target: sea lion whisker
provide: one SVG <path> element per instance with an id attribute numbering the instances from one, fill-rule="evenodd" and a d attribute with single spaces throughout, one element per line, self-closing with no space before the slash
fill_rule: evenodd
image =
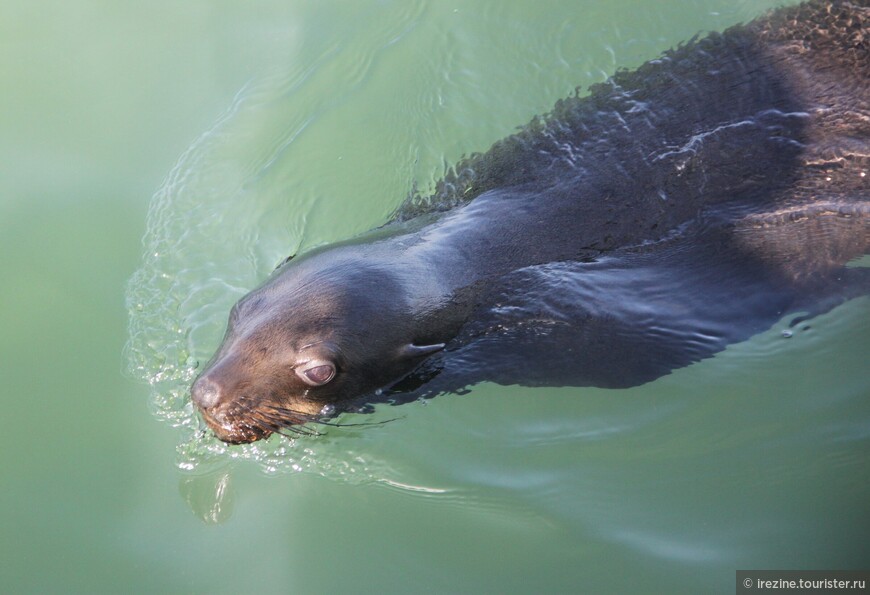
<path id="1" fill-rule="evenodd" d="M 253 429 L 264 431 L 292 438 L 289 434 L 310 436 L 313 432 L 302 430 L 285 420 L 277 419 L 272 419 L 264 415 L 258 411 L 253 411 L 250 419 L 248 425 Z"/>
<path id="2" fill-rule="evenodd" d="M 357 422 L 351 423 L 331 422 L 321 419 L 316 420 L 316 423 L 332 427 L 360 427 L 384 425 L 385 424 L 402 419 L 403 416 L 393 418 L 374 422 Z"/>
<path id="3" fill-rule="evenodd" d="M 295 416 L 300 418 L 304 418 L 312 421 L 315 417 L 311 414 L 294 409 L 286 407 L 269 404 L 261 407 L 259 410 L 264 412 L 268 411 L 283 416 Z"/>
<path id="4" fill-rule="evenodd" d="M 288 432 L 299 435 L 314 436 L 320 435 L 320 433 L 313 429 L 304 425 L 316 421 L 311 415 L 285 408 L 270 405 L 256 410 L 254 414 L 263 424 L 268 425 L 271 431 L 284 435 Z M 291 413 L 294 417 L 290 419 L 283 413 Z"/>
<path id="5" fill-rule="evenodd" d="M 313 429 L 303 426 L 293 425 L 283 427 L 282 433 L 284 436 L 283 431 L 288 431 L 294 434 L 302 436 L 312 437 L 321 436 L 322 434 Z"/>
<path id="6" fill-rule="evenodd" d="M 264 417 L 263 415 L 254 414 L 252 417 L 252 421 L 257 423 L 256 425 L 261 429 L 273 432 L 277 432 L 283 428 L 283 426 L 275 421 Z"/>
<path id="7" fill-rule="evenodd" d="M 315 430 L 306 426 L 304 426 L 289 422 L 290 423 L 276 424 L 274 433 L 291 438 L 297 436 L 301 436 L 314 437 L 322 435 Z"/>
<path id="8" fill-rule="evenodd" d="M 257 407 L 257 404 L 251 396 L 246 393 L 238 397 L 235 407 L 229 419 L 233 422 L 239 422 L 240 429 L 244 432 L 257 434 L 266 433 L 276 433 L 283 434 L 282 430 L 287 426 L 286 421 L 282 418 L 271 415 L 261 407 Z"/>
<path id="9" fill-rule="evenodd" d="M 260 416 L 271 421 L 275 425 L 282 428 L 289 427 L 293 427 L 300 428 L 310 423 L 316 423 L 318 420 L 311 415 L 293 411 L 289 411 L 289 416 L 279 411 L 261 411 Z M 311 433 L 317 434 L 316 430 Z"/>

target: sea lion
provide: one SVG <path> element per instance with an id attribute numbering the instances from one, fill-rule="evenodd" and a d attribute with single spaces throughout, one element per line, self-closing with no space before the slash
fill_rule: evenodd
<path id="1" fill-rule="evenodd" d="M 649 381 L 759 332 L 790 311 L 818 312 L 868 290 L 868 268 L 844 266 L 870 249 L 870 10 L 865 2 L 812 2 L 776 11 L 752 22 L 690 42 L 640 67 L 557 103 L 554 110 L 481 154 L 464 159 L 437 185 L 434 197 L 408 199 L 388 224 L 358 238 L 291 258 L 233 307 L 223 343 L 191 387 L 192 399 L 218 438 L 231 443 L 249 442 L 374 401 L 401 401 L 459 389 L 484 379 L 505 384 L 630 386 Z"/>

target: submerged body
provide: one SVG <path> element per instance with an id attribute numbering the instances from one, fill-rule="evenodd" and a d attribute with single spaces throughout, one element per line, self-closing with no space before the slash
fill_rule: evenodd
<path id="1" fill-rule="evenodd" d="M 389 224 L 351 242 L 320 249 L 290 260 L 234 307 L 223 344 L 192 387 L 192 398 L 219 439 L 245 443 L 368 402 L 418 398 L 488 380 L 507 384 L 629 386 L 649 381 L 767 328 L 789 310 L 821 310 L 867 290 L 867 269 L 843 266 L 870 249 L 870 10 L 865 2 L 803 4 L 699 40 L 591 89 L 590 96 L 560 100 L 553 112 L 454 168 L 428 201 L 408 201 Z"/>

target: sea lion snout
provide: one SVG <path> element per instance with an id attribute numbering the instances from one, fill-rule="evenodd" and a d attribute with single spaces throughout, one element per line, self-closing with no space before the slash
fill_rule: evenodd
<path id="1" fill-rule="evenodd" d="M 232 444 L 246 443 L 268 437 L 274 430 L 263 423 L 247 409 L 245 399 L 240 399 L 238 393 L 239 385 L 235 382 L 223 382 L 220 370 L 208 369 L 191 386 L 191 399 L 200 412 L 203 420 L 219 439 Z"/>
<path id="2" fill-rule="evenodd" d="M 195 382 L 191 390 L 191 395 L 192 399 L 197 406 L 202 409 L 208 409 L 213 407 L 219 402 L 221 393 L 219 385 L 207 376 L 201 376 Z"/>

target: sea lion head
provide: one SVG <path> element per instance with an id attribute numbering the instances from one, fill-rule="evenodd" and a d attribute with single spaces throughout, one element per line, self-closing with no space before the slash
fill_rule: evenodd
<path id="1" fill-rule="evenodd" d="M 421 343 L 414 333 L 412 305 L 405 296 L 401 279 L 388 267 L 380 267 L 344 250 L 323 253 L 283 265 L 260 287 L 243 297 L 232 309 L 223 343 L 192 386 L 191 397 L 209 427 L 226 443 L 250 443 L 276 432 L 282 433 L 304 423 L 328 418 L 349 402 L 401 379 L 428 355 L 443 348 L 443 343 Z"/>

